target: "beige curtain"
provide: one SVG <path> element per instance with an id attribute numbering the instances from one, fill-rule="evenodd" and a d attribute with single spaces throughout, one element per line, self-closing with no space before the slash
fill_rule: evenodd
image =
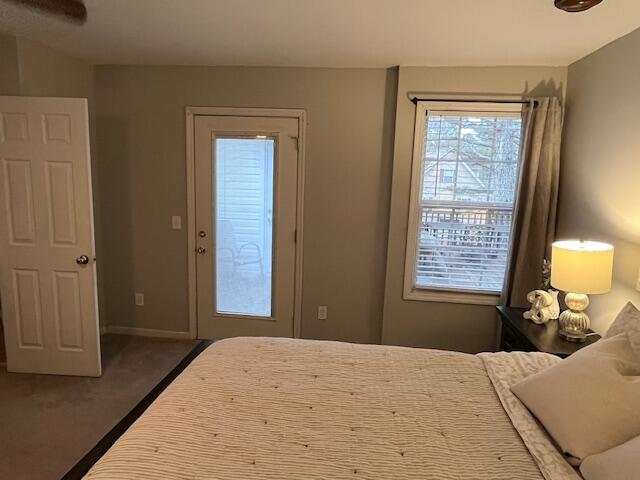
<path id="1" fill-rule="evenodd" d="M 524 139 L 522 151 L 523 159 L 519 182 L 520 186 L 518 199 L 516 203 L 514 231 L 510 264 L 507 274 L 501 302 L 512 306 L 527 306 L 526 294 L 540 285 L 543 259 L 549 258 L 552 243 L 555 237 L 556 215 L 559 184 L 560 150 L 563 114 L 559 98 L 534 98 L 524 110 Z"/>

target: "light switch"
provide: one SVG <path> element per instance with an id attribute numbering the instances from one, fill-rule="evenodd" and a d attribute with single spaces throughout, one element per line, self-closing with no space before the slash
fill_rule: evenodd
<path id="1" fill-rule="evenodd" d="M 142 293 L 135 293 L 135 305 L 138 306 L 144 306 L 144 294 Z"/>
<path id="2" fill-rule="evenodd" d="M 318 309 L 318 313 L 317 318 L 320 320 L 326 320 L 327 318 L 328 313 L 327 310 L 327 306 L 319 306 Z"/>
<path id="3" fill-rule="evenodd" d="M 172 215 L 171 220 L 172 229 L 177 230 L 181 230 L 182 226 L 181 220 L 181 216 L 173 216 Z"/>

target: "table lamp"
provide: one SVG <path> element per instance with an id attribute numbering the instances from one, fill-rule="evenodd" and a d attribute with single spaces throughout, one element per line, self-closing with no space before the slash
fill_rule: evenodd
<path id="1" fill-rule="evenodd" d="M 600 294 L 608 292 L 611 287 L 614 247 L 605 243 L 589 241 L 568 240 L 552 243 L 551 286 L 566 292 L 565 302 L 569 309 L 562 312 L 559 318 L 559 336 L 567 341 L 584 342 L 590 325 L 589 317 L 584 311 L 590 303 L 587 294 Z"/>

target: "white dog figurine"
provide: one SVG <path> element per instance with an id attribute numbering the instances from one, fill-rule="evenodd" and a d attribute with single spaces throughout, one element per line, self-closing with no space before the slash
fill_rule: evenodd
<path id="1" fill-rule="evenodd" d="M 558 318 L 557 305 L 553 294 L 544 290 L 534 290 L 527 295 L 527 299 L 532 305 L 531 309 L 523 314 L 524 318 L 532 321 L 537 324 L 543 324 L 552 319 Z"/>

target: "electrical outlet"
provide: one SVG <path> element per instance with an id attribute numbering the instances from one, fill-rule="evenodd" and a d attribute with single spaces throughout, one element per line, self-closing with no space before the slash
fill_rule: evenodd
<path id="1" fill-rule="evenodd" d="M 144 306 L 144 294 L 142 293 L 135 293 L 135 305 L 138 306 Z"/>
<path id="2" fill-rule="evenodd" d="M 181 216 L 173 216 L 172 215 L 171 220 L 172 229 L 177 230 L 181 230 L 182 227 Z"/>
<path id="3" fill-rule="evenodd" d="M 327 318 L 328 313 L 327 310 L 327 306 L 319 306 L 318 309 L 318 313 L 317 318 L 320 320 L 326 320 Z"/>

